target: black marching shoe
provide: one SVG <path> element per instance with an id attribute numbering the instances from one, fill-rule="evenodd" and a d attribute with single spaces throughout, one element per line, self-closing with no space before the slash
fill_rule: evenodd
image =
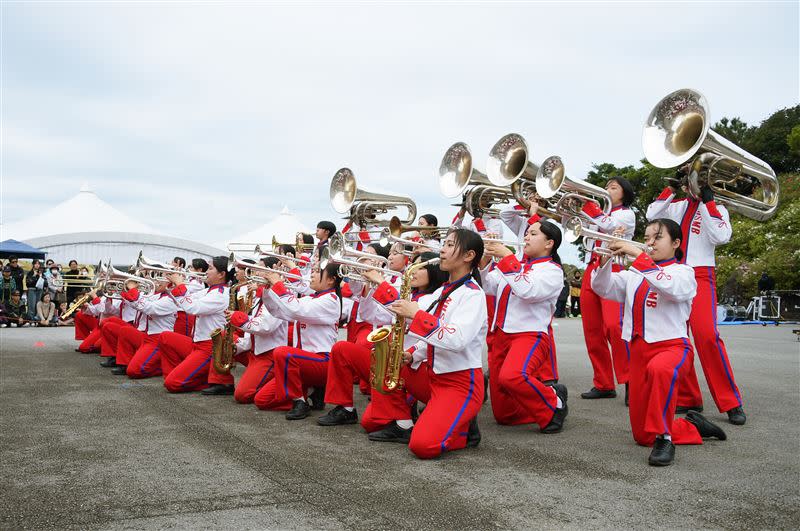
<path id="1" fill-rule="evenodd" d="M 746 416 L 741 406 L 738 406 L 727 411 L 728 418 L 730 423 L 736 425 L 744 425 L 746 421 Z"/>
<path id="2" fill-rule="evenodd" d="M 126 375 L 127 371 L 127 366 L 125 365 L 118 365 L 114 367 L 113 367 L 110 372 L 114 375 Z"/>
<path id="3" fill-rule="evenodd" d="M 581 394 L 581 399 L 595 399 L 616 398 L 617 394 L 615 390 L 600 390 L 594 387 L 593 387 L 588 391 Z"/>
<path id="4" fill-rule="evenodd" d="M 381 442 L 388 442 L 403 443 L 407 444 L 410 440 L 412 428 L 404 429 L 399 426 L 395 420 L 382 429 L 368 434 L 368 439 L 372 441 Z"/>
<path id="5" fill-rule="evenodd" d="M 648 459 L 649 466 L 668 466 L 673 463 L 675 452 L 675 446 L 671 441 L 660 437 L 656 437 L 651 453 Z"/>
<path id="6" fill-rule="evenodd" d="M 117 366 L 116 362 L 116 358 L 112 356 L 99 363 L 100 367 L 110 368 L 115 367 Z"/>
<path id="7" fill-rule="evenodd" d="M 564 421 L 568 413 L 567 398 L 568 395 L 566 386 L 562 384 L 554 384 L 553 387 L 557 395 L 562 400 L 562 407 L 557 409 L 556 410 L 549 424 L 541 429 L 541 433 L 550 434 L 560 432 L 563 428 Z"/>
<path id="8" fill-rule="evenodd" d="M 354 424 L 358 422 L 358 416 L 356 410 L 348 411 L 341 405 L 338 405 L 326 414 L 317 418 L 317 423 L 322 426 L 330 426 L 350 424 Z"/>
<path id="9" fill-rule="evenodd" d="M 315 387 L 313 392 L 309 394 L 308 398 L 311 403 L 311 410 L 324 410 L 325 406 L 325 400 L 324 402 L 325 392 L 325 387 Z"/>
<path id="10" fill-rule="evenodd" d="M 234 395 L 234 384 L 214 384 L 207 388 L 202 390 L 201 394 L 206 396 L 229 395 Z"/>
<path id="11" fill-rule="evenodd" d="M 685 414 L 689 412 L 690 411 L 702 412 L 703 410 L 703 406 L 701 405 L 698 405 L 694 406 L 677 406 L 676 409 L 675 413 L 678 414 Z"/>
<path id="12" fill-rule="evenodd" d="M 416 423 L 419 417 L 420 413 L 418 407 L 418 401 L 415 400 L 411 406 L 410 407 L 410 417 L 412 421 L 412 422 Z"/>
<path id="13" fill-rule="evenodd" d="M 308 417 L 312 409 L 305 401 L 300 399 L 293 400 L 293 405 L 292 409 L 287 412 L 285 416 L 286 420 L 299 420 Z"/>
<path id="14" fill-rule="evenodd" d="M 687 414 L 686 419 L 696 427 L 699 433 L 702 438 L 709 438 L 713 437 L 722 441 L 726 440 L 727 437 L 724 431 L 718 426 L 714 424 L 699 413 L 699 412 L 690 410 Z"/>
<path id="15" fill-rule="evenodd" d="M 467 436 L 466 447 L 469 448 L 477 447 L 481 440 L 481 434 L 477 424 L 477 416 L 472 419 L 469 425 Z"/>
<path id="16" fill-rule="evenodd" d="M 627 383 L 625 383 L 625 392 L 624 403 L 626 407 L 629 407 L 629 384 Z"/>

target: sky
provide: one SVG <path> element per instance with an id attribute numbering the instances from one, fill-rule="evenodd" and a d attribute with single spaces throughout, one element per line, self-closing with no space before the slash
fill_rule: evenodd
<path id="1" fill-rule="evenodd" d="M 798 2 L 283 2 L 3 2 L 0 6 L 1 29 L 2 223 L 14 223 L 75 195 L 85 181 L 101 198 L 165 234 L 210 243 L 226 241 L 274 218 L 285 204 L 311 228 L 322 218 L 343 224 L 328 202 L 330 180 L 340 167 L 350 167 L 364 190 L 407 194 L 416 201 L 419 213 L 433 212 L 445 225 L 457 210 L 439 193 L 436 176 L 442 155 L 450 144 L 461 140 L 470 146 L 478 169 L 483 170 L 491 146 L 509 131 L 524 135 L 536 163 L 551 155 L 561 155 L 570 176 L 583 179 L 594 163 L 639 164 L 642 122 L 656 102 L 675 89 L 689 87 L 702 91 L 710 103 L 712 121 L 735 116 L 755 125 L 777 109 L 798 104 Z M 575 248 L 563 248 L 562 258 L 576 260 Z"/>

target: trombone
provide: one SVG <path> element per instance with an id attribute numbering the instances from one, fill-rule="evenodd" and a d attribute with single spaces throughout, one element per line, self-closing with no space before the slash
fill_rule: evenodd
<path id="1" fill-rule="evenodd" d="M 383 267 L 367 264 L 353 260 L 348 259 L 340 255 L 334 255 L 328 246 L 322 249 L 320 256 L 320 269 L 325 269 L 328 265 L 335 264 L 346 266 L 348 269 L 365 270 L 377 271 L 384 274 L 397 277 L 402 275 L 402 273 L 383 268 Z M 375 258 L 375 256 L 370 254 L 370 258 Z"/>
<path id="2" fill-rule="evenodd" d="M 135 271 L 145 273 L 146 277 L 154 281 L 163 282 L 169 282 L 167 275 L 174 274 L 180 274 L 186 277 L 192 277 L 202 281 L 206 281 L 206 273 L 199 271 L 194 271 L 182 270 L 159 263 L 144 256 L 142 251 L 140 251 L 135 267 Z"/>
<path id="3" fill-rule="evenodd" d="M 337 232 L 329 238 L 329 242 L 328 247 L 330 256 L 347 258 L 353 256 L 356 260 L 364 258 L 378 261 L 384 266 L 388 266 L 388 259 L 376 254 L 356 250 L 347 246 L 344 236 L 341 232 Z"/>
<path id="4" fill-rule="evenodd" d="M 297 238 L 295 243 L 290 243 L 278 242 L 276 236 L 273 236 L 272 240 L 270 244 L 273 250 L 281 246 L 290 246 L 295 248 L 298 253 L 300 253 L 309 250 L 313 250 L 317 245 L 313 243 L 304 243 L 302 240 L 302 233 L 297 233 Z M 255 244 L 255 245 L 260 247 L 260 244 Z"/>
<path id="5" fill-rule="evenodd" d="M 424 225 L 404 225 L 397 216 L 393 216 L 389 222 L 388 228 L 391 234 L 395 236 L 400 236 L 406 232 L 420 232 L 421 235 L 434 235 L 438 237 L 446 235 L 453 227 L 443 227 Z M 385 233 L 385 228 L 381 233 Z"/>

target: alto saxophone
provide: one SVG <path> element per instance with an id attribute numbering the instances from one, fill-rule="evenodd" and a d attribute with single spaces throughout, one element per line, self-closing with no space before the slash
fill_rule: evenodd
<path id="1" fill-rule="evenodd" d="M 391 326 L 383 326 L 370 333 L 366 340 L 374 345 L 371 358 L 370 375 L 371 388 L 385 395 L 402 385 L 400 374 L 404 354 L 405 318 L 398 315 Z M 428 265 L 438 264 L 441 259 L 435 258 L 409 266 L 403 274 L 399 294 L 399 299 L 410 300 L 411 294 L 411 281 L 417 270 Z"/>
<path id="2" fill-rule="evenodd" d="M 229 374 L 234 364 L 235 349 L 234 336 L 234 327 L 229 321 L 224 328 L 219 328 L 215 329 L 211 332 L 212 348 L 212 362 L 214 370 L 221 374 Z M 238 289 L 242 283 L 238 283 L 230 286 L 228 311 L 237 311 L 237 295 Z"/>

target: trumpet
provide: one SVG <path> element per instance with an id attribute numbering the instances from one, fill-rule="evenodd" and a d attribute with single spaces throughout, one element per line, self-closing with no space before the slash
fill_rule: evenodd
<path id="1" fill-rule="evenodd" d="M 278 242 L 276 236 L 273 236 L 272 240 L 270 244 L 273 250 L 280 246 L 287 246 L 294 247 L 297 252 L 303 252 L 309 250 L 313 250 L 317 245 L 313 243 L 304 243 L 302 240 L 302 233 L 298 233 L 296 243 L 286 243 Z M 259 243 L 255 245 L 260 246 Z"/>
<path id="2" fill-rule="evenodd" d="M 487 237 L 480 238 L 486 243 L 498 243 L 506 246 L 517 247 L 521 245 L 521 242 L 517 241 L 499 239 L 495 238 Z"/>
<path id="3" fill-rule="evenodd" d="M 638 248 L 643 252 L 648 253 L 652 251 L 652 247 L 644 243 L 637 242 L 624 238 L 603 233 L 585 228 L 580 217 L 574 216 L 564 224 L 565 239 L 572 243 L 576 242 L 580 237 L 593 239 L 609 243 L 616 242 L 622 242 L 631 244 Z M 602 247 L 597 247 L 591 250 L 600 255 L 610 256 L 614 254 L 612 250 Z"/>
<path id="4" fill-rule="evenodd" d="M 328 265 L 337 264 L 340 266 L 344 265 L 350 270 L 364 270 L 377 271 L 384 274 L 397 277 L 402 275 L 402 273 L 383 268 L 383 267 L 367 264 L 354 260 L 350 260 L 340 255 L 333 255 L 328 247 L 324 247 L 321 252 L 319 265 L 320 269 L 325 269 Z M 374 257 L 372 254 L 370 257 Z"/>
<path id="5" fill-rule="evenodd" d="M 269 273 L 274 273 L 282 276 L 286 279 L 297 281 L 303 281 L 304 279 L 301 275 L 297 275 L 292 273 L 250 263 L 236 257 L 233 261 L 234 267 L 244 269 L 247 279 L 252 282 L 262 283 L 263 284 L 268 283 L 266 279 L 253 274 L 253 271 Z"/>
<path id="6" fill-rule="evenodd" d="M 329 255 L 333 257 L 353 257 L 357 259 L 364 258 L 380 262 L 384 266 L 388 266 L 388 259 L 376 254 L 356 250 L 347 246 L 345 241 L 344 236 L 341 232 L 337 232 L 329 238 L 328 248 L 329 250 Z"/>
<path id="7" fill-rule="evenodd" d="M 205 281 L 206 277 L 206 273 L 199 271 L 195 271 L 181 270 L 155 261 L 147 258 L 143 254 L 140 250 L 135 267 L 135 271 L 145 274 L 148 279 L 159 282 L 169 282 L 167 275 L 174 274 L 179 274 Z"/>
<path id="8" fill-rule="evenodd" d="M 388 227 L 383 231 L 379 240 L 379 244 L 382 246 L 390 245 L 399 243 L 405 246 L 418 247 L 426 247 L 431 249 L 435 252 L 439 252 L 440 246 L 438 245 L 434 245 L 429 242 L 412 240 L 393 235 Z M 408 256 L 413 256 L 413 252 L 407 252 L 405 251 L 402 253 Z"/>

